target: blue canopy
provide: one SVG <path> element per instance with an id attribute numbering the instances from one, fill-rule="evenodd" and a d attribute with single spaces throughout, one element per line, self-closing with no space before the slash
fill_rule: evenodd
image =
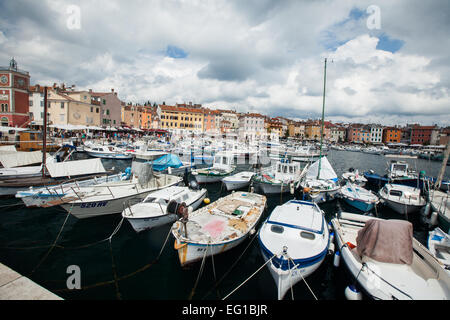
<path id="1" fill-rule="evenodd" d="M 167 154 L 157 159 L 153 160 L 153 170 L 158 171 L 162 171 L 168 168 L 168 167 L 177 168 L 181 167 L 183 164 L 179 158 L 179 157 L 173 154 Z"/>

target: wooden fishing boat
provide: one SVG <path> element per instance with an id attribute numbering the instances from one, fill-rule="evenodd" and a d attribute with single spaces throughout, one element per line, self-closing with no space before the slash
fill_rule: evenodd
<path id="1" fill-rule="evenodd" d="M 215 255 L 229 250 L 237 246 L 241 243 L 251 234 L 255 231 L 255 227 L 261 217 L 266 205 L 266 197 L 255 193 L 241 192 L 233 192 L 233 193 L 191 213 L 183 218 L 175 222 L 172 227 L 172 233 L 175 238 L 174 248 L 177 250 L 181 267 L 210 256 Z"/>

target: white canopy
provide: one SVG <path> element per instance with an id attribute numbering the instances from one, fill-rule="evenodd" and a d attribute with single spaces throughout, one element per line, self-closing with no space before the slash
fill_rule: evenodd
<path id="1" fill-rule="evenodd" d="M 8 151 L 0 153 L 0 161 L 4 168 L 9 168 L 23 166 L 42 162 L 42 151 L 38 150 L 39 151 L 25 152 L 16 152 Z"/>
<path id="2" fill-rule="evenodd" d="M 3 132 L 9 132 L 11 130 L 17 131 L 21 131 L 30 130 L 27 128 L 11 127 L 4 126 L 0 126 L 0 131 Z"/>
<path id="3" fill-rule="evenodd" d="M 0 146 L 0 153 L 4 153 L 6 152 L 8 153 L 13 152 L 17 152 L 16 147 L 13 145 L 3 145 L 5 146 Z"/>
<path id="4" fill-rule="evenodd" d="M 95 158 L 93 159 L 80 160 L 66 161 L 67 162 L 47 163 L 46 165 L 47 169 L 51 177 L 68 177 L 89 174 L 101 173 L 105 173 L 106 171 L 102 163 L 100 158 Z"/>
<path id="5" fill-rule="evenodd" d="M 307 172 L 306 177 L 308 179 L 316 179 L 318 174 L 319 166 L 319 161 L 321 162 L 319 179 L 324 180 L 335 180 L 338 178 L 334 170 L 328 160 L 326 156 L 323 156 L 322 158 L 314 162 L 309 168 Z"/>

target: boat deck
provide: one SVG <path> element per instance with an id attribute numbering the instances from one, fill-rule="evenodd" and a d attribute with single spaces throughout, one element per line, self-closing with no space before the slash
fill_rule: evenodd
<path id="1" fill-rule="evenodd" d="M 189 217 L 189 221 L 186 223 L 187 231 L 187 237 L 182 237 L 189 241 L 199 243 L 215 243 L 227 241 L 240 237 L 248 232 L 256 223 L 261 215 L 265 205 L 265 197 L 255 194 L 236 192 L 205 207 L 193 212 Z M 184 235 L 182 226 L 179 233 Z"/>

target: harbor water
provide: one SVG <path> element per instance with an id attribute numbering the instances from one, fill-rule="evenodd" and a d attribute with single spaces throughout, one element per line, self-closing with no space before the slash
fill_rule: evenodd
<path id="1" fill-rule="evenodd" d="M 45 208 L 27 208 L 16 198 L 0 200 L 0 262 L 4 264 L 65 299 L 72 300 L 108 300 L 112 299 L 165 300 L 220 300 L 244 282 L 265 263 L 260 252 L 256 233 L 234 249 L 205 260 L 204 266 L 200 262 L 187 269 L 181 268 L 170 230 L 170 224 L 137 234 L 125 219 L 117 230 L 122 218 L 119 214 L 79 220 L 57 207 Z M 342 262 L 339 268 L 333 267 L 333 256 L 329 255 L 319 269 L 305 280 L 319 300 L 344 300 L 344 290 L 351 280 Z M 380 174 L 385 174 L 390 159 L 383 156 L 356 152 L 329 150 L 328 158 L 338 176 L 350 168 L 358 169 L 360 173 L 371 169 Z M 265 266 L 230 296 L 227 300 L 277 300 L 276 284 Z M 428 176 L 437 176 L 442 163 L 420 159 L 401 159 L 408 162 L 411 169 L 418 171 L 425 171 Z M 331 202 L 318 205 L 325 211 L 327 222 L 339 211 L 359 212 L 338 199 Z M 286 300 L 313 300 L 314 296 L 304 282 L 300 282 L 284 296 Z M 301 195 L 285 193 L 281 195 L 268 196 L 268 206 L 257 228 L 276 206 Z M 422 222 L 419 214 L 407 218 L 414 224 L 414 237 L 425 245 L 429 227 Z M 79 266 L 81 289 L 68 289 L 67 282 L 71 275 L 68 266 Z M 211 202 L 229 193 L 219 183 L 206 185 Z M 132 165 L 130 160 L 102 160 L 105 168 L 120 171 Z M 380 217 L 394 219 L 406 219 L 386 207 L 379 205 L 377 213 Z M 249 170 L 250 165 L 239 165 L 237 171 Z M 450 167 L 447 166 L 444 178 L 450 179 Z"/>

